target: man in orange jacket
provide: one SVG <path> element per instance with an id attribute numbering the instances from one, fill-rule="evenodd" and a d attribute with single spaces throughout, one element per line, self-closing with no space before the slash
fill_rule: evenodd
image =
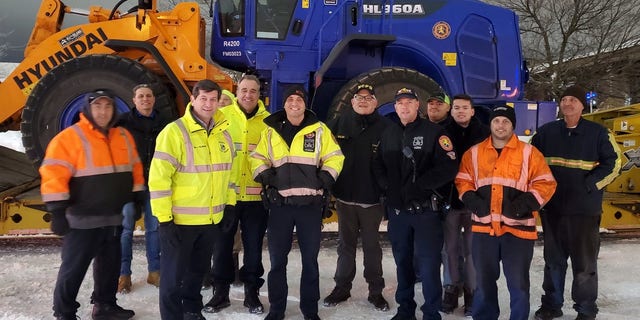
<path id="1" fill-rule="evenodd" d="M 144 187 L 143 168 L 136 149 L 134 139 L 126 129 L 114 126 L 116 119 L 114 95 L 104 90 L 99 90 L 88 94 L 79 122 L 61 132 L 52 139 L 47 148 L 44 160 L 40 168 L 42 197 L 51 216 L 51 229 L 56 235 L 64 236 L 62 250 L 62 262 L 55 287 L 53 306 L 55 319 L 76 319 L 76 312 L 80 304 L 75 300 L 90 263 L 93 259 L 94 290 L 91 297 L 93 319 L 128 319 L 134 316 L 134 311 L 124 309 L 116 304 L 116 295 L 119 273 L 119 262 L 121 258 L 122 208 L 125 203 L 133 201 L 142 203 Z"/>
<path id="2" fill-rule="evenodd" d="M 500 274 L 500 261 L 502 263 L 511 301 L 511 320 L 528 320 L 530 309 L 530 286 L 529 271 L 533 255 L 534 243 L 537 238 L 536 221 L 537 212 L 552 196 L 556 187 L 556 182 L 542 154 L 534 147 L 519 140 L 513 132 L 516 122 L 514 108 L 506 106 L 497 106 L 492 112 L 490 118 L 491 136 L 464 153 L 455 183 L 463 202 L 472 213 L 472 257 L 476 271 L 477 286 L 475 291 L 472 314 L 474 319 L 498 319 L 500 312 L 498 304 L 497 281 Z"/>

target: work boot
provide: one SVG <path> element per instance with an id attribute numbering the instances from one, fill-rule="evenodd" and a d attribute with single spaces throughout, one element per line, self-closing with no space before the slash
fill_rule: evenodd
<path id="1" fill-rule="evenodd" d="M 203 311 L 207 313 L 216 313 L 230 306 L 229 293 L 229 285 L 225 286 L 217 286 L 215 287 L 213 296 L 208 303 L 204 305 Z"/>
<path id="2" fill-rule="evenodd" d="M 350 299 L 350 291 L 339 287 L 335 287 L 331 293 L 324 299 L 323 304 L 326 307 L 333 307 L 340 303 L 346 301 L 349 297 Z"/>
<path id="3" fill-rule="evenodd" d="M 445 286 L 444 297 L 442 302 L 441 311 L 447 314 L 451 314 L 458 306 L 458 296 L 459 288 L 456 286 L 450 285 Z"/>
<path id="4" fill-rule="evenodd" d="M 382 295 L 381 293 L 376 293 L 378 294 L 370 294 L 368 297 L 368 301 L 372 304 L 373 304 L 376 310 L 381 311 L 388 311 L 389 309 L 389 305 L 388 303 Z"/>
<path id="5" fill-rule="evenodd" d="M 415 315 L 407 315 L 398 313 L 393 317 L 392 316 L 391 320 L 416 320 L 416 319 Z"/>
<path id="6" fill-rule="evenodd" d="M 563 313 L 561 309 L 557 309 L 549 308 L 542 306 L 536 311 L 534 315 L 536 320 L 549 320 L 563 316 Z"/>
<path id="7" fill-rule="evenodd" d="M 467 318 L 472 316 L 473 296 L 473 292 L 465 289 L 464 292 L 464 314 Z"/>
<path id="8" fill-rule="evenodd" d="M 117 292 L 120 293 L 127 293 L 131 292 L 132 284 L 131 279 L 131 275 L 120 275 L 118 282 L 118 287 Z"/>
<path id="9" fill-rule="evenodd" d="M 183 320 L 206 320 L 206 319 L 201 313 L 197 312 L 184 312 L 183 315 Z"/>
<path id="10" fill-rule="evenodd" d="M 249 288 L 248 286 L 245 286 L 244 294 L 245 294 L 244 302 L 244 306 L 248 308 L 251 314 L 262 314 L 264 310 L 263 306 L 259 299 L 258 295 L 258 290 L 253 288 Z"/>
<path id="11" fill-rule="evenodd" d="M 239 254 L 238 252 L 234 252 L 232 257 L 233 259 L 234 269 L 235 275 L 234 282 L 231 284 L 235 287 L 238 287 L 242 285 L 243 284 L 241 280 L 240 281 L 239 270 Z"/>
<path id="12" fill-rule="evenodd" d="M 91 314 L 93 320 L 126 320 L 131 318 L 135 315 L 134 311 L 122 308 L 115 303 L 111 304 L 95 303 Z"/>
<path id="13" fill-rule="evenodd" d="M 576 316 L 575 320 L 595 320 L 596 318 L 596 316 L 594 315 L 587 315 L 583 313 L 578 313 L 577 318 Z"/>
<path id="14" fill-rule="evenodd" d="M 306 315 L 304 316 L 304 320 L 321 320 L 321 318 L 317 315 L 319 314 L 313 314 L 309 315 Z"/>
<path id="15" fill-rule="evenodd" d="M 158 271 L 152 271 L 148 273 L 147 282 L 147 283 L 156 286 L 154 287 L 159 287 L 160 283 L 160 272 Z"/>

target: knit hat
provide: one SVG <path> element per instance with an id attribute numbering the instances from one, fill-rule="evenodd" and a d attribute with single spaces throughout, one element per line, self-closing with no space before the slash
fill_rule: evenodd
<path id="1" fill-rule="evenodd" d="M 397 91 L 395 96 L 395 100 L 397 100 L 401 98 L 410 98 L 418 100 L 418 96 L 416 92 L 413 89 L 404 87 Z"/>
<path id="2" fill-rule="evenodd" d="M 586 91 L 581 87 L 577 85 L 573 85 L 565 89 L 561 96 L 560 97 L 560 101 L 563 97 L 568 96 L 572 96 L 576 98 L 582 103 L 585 109 L 588 105 L 586 99 Z"/>
<path id="3" fill-rule="evenodd" d="M 373 86 L 372 86 L 368 84 L 361 84 L 359 85 L 358 85 L 355 92 L 357 93 L 358 92 L 361 90 L 367 90 L 371 95 L 375 95 L 374 89 Z"/>
<path id="4" fill-rule="evenodd" d="M 496 117 L 500 116 L 508 118 L 511 122 L 514 128 L 515 128 L 516 124 L 516 116 L 514 108 L 506 105 L 499 105 L 492 110 L 489 121 L 490 122 Z"/>
<path id="5" fill-rule="evenodd" d="M 285 101 L 289 96 L 294 95 L 296 95 L 300 97 L 304 100 L 306 106 L 307 102 L 307 93 L 305 89 L 300 85 L 293 85 L 286 90 L 284 95 L 283 97 Z"/>
<path id="6" fill-rule="evenodd" d="M 448 95 L 442 92 L 435 95 L 431 96 L 427 99 L 427 103 L 428 102 L 432 100 L 437 100 L 446 104 L 451 105 L 451 101 Z"/>

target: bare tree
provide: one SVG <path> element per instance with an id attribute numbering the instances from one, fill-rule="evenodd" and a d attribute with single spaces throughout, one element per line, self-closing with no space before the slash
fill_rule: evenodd
<path id="1" fill-rule="evenodd" d="M 637 23 L 640 19 L 639 0 L 489 0 L 489 2 L 514 10 L 519 16 L 524 55 L 531 69 L 531 78 L 526 90 L 528 99 L 552 99 L 558 96 L 564 87 L 571 84 L 579 84 L 590 90 L 598 91 L 601 102 L 608 98 L 628 99 L 632 94 L 638 100 L 639 91 L 637 83 L 640 71 L 637 65 L 640 60 L 640 27 Z"/>

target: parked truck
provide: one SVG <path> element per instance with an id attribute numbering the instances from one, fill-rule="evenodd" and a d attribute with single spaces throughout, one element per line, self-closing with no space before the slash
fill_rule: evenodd
<path id="1" fill-rule="evenodd" d="M 271 112 L 282 107 L 284 92 L 289 85 L 300 84 L 308 88 L 311 95 L 310 107 L 323 119 L 339 116 L 341 110 L 348 106 L 358 84 L 367 83 L 375 86 L 381 113 L 391 112 L 394 92 L 405 85 L 415 88 L 424 107 L 428 96 L 437 92 L 470 94 L 479 107 L 480 116 L 494 104 L 512 103 L 518 114 L 517 135 L 531 135 L 539 125 L 555 118 L 556 104 L 523 101 L 523 90 L 528 74 L 521 48 L 517 15 L 512 11 L 475 0 L 404 0 L 388 1 L 358 0 L 217 0 L 211 7 L 212 23 L 210 56 L 215 65 L 205 58 L 205 25 L 200 6 L 192 1 L 179 3 L 169 11 L 159 11 L 155 0 L 139 0 L 128 10 L 119 10 L 128 0 L 118 1 L 114 8 L 90 7 L 88 11 L 70 8 L 59 0 L 42 0 L 23 60 L 0 86 L 0 130 L 21 130 L 27 159 L 38 166 L 50 139 L 61 130 L 76 121 L 86 93 L 96 88 L 110 89 L 116 94 L 118 111 L 125 111 L 132 107 L 132 86 L 141 83 L 150 83 L 156 94 L 156 103 L 162 112 L 175 116 L 182 114 L 189 97 L 190 86 L 200 79 L 209 78 L 227 89 L 234 89 L 233 79 L 222 67 L 238 72 L 255 74 L 262 82 L 262 97 Z M 88 16 L 88 23 L 61 29 L 66 14 L 82 14 Z M 42 211 L 42 229 L 47 228 L 48 215 Z M 3 212 L 0 222 L 11 221 L 11 213 Z M 21 228 L 17 225 L 2 230 Z"/>

